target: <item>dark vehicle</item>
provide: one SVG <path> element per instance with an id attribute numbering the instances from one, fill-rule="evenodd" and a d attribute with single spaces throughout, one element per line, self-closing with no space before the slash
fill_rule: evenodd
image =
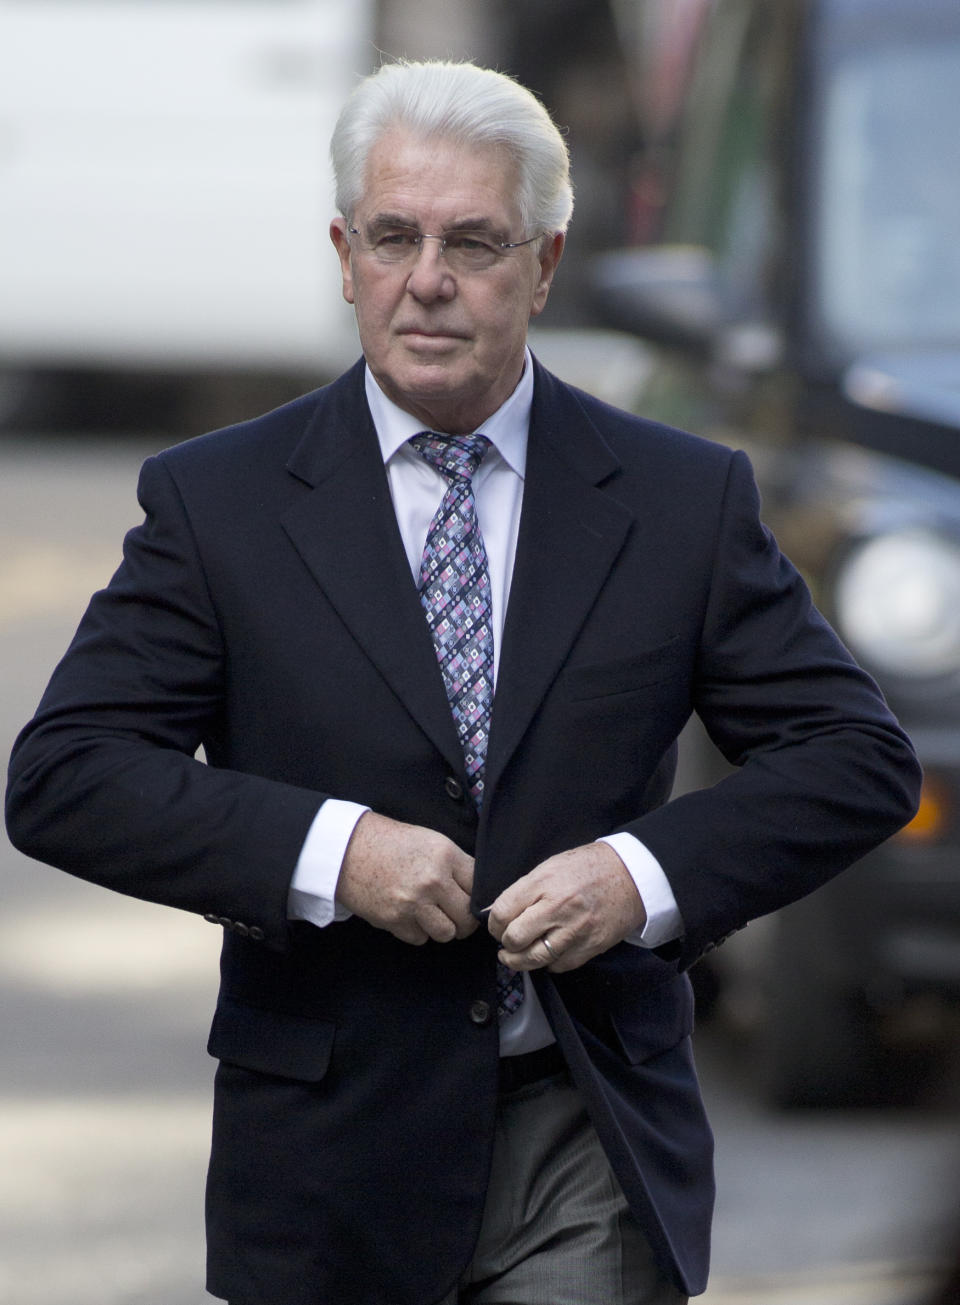
<path id="1" fill-rule="evenodd" d="M 596 272 L 607 324 L 630 330 L 654 346 L 638 409 L 748 450 L 759 473 L 766 519 L 861 663 L 875 675 L 917 747 L 927 772 L 923 806 L 911 826 L 822 892 L 747 930 L 712 963 L 726 1008 L 750 1012 L 766 1094 L 780 1104 L 831 1104 L 898 1097 L 917 1083 L 923 1058 L 948 1047 L 960 1007 L 960 191 L 960 5 L 951 0 L 716 0 L 701 36 L 681 119 L 658 245 L 605 254 Z M 706 782 L 722 762 L 702 740 L 692 746 L 693 783 Z"/>

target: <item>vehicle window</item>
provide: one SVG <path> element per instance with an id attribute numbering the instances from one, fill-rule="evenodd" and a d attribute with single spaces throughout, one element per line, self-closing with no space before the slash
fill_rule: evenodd
<path id="1" fill-rule="evenodd" d="M 826 85 L 822 130 L 824 144 L 817 210 L 819 260 L 817 277 L 821 315 L 840 345 L 850 350 L 955 341 L 960 331 L 960 40 L 887 48 L 877 47 L 848 54 L 836 64 Z"/>
<path id="2" fill-rule="evenodd" d="M 792 83 L 783 63 L 793 49 L 790 15 L 780 6 L 744 3 L 719 10 L 704 36 L 701 63 L 691 99 L 688 129 L 683 145 L 674 207 L 666 234 L 670 241 L 703 245 L 715 254 L 728 317 L 764 316 L 771 278 L 778 273 L 772 261 L 783 198 L 776 190 L 777 156 L 783 144 L 780 134 L 786 115 L 783 101 Z"/>

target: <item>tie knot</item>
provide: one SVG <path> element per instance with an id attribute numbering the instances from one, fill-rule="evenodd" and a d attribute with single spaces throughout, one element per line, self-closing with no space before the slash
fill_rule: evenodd
<path id="1" fill-rule="evenodd" d="M 417 452 L 449 481 L 458 480 L 471 480 L 490 444 L 489 438 L 481 434 L 459 435 L 446 436 L 430 432 L 424 432 L 411 438 L 409 442 Z"/>

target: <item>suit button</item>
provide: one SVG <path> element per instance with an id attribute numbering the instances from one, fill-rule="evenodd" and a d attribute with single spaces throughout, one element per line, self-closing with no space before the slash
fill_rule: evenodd
<path id="1" fill-rule="evenodd" d="M 234 932 L 243 937 L 249 937 L 250 929 L 243 922 L 236 922 L 234 926 Z"/>
<path id="2" fill-rule="evenodd" d="M 226 929 L 233 929 L 234 922 L 229 917 L 219 917 L 218 921 L 221 926 Z"/>
<path id="3" fill-rule="evenodd" d="M 445 779 L 444 786 L 447 794 L 452 800 L 459 801 L 463 800 L 464 792 L 463 785 L 453 776 L 449 776 Z"/>
<path id="4" fill-rule="evenodd" d="M 258 926 L 251 926 L 248 931 L 248 935 L 251 940 L 258 941 L 263 941 L 265 936 L 263 929 Z"/>
<path id="5" fill-rule="evenodd" d="M 472 1022 L 479 1026 L 487 1026 L 491 1022 L 492 1016 L 492 1012 L 490 1003 L 484 1000 L 477 999 L 471 1005 L 469 1011 L 469 1015 Z"/>
<path id="6" fill-rule="evenodd" d="M 204 913 L 203 919 L 207 922 L 214 924 L 220 924 L 220 919 L 215 913 Z"/>

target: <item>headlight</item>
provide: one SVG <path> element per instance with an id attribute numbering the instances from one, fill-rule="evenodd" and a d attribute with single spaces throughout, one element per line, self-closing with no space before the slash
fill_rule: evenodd
<path id="1" fill-rule="evenodd" d="M 939 677 L 960 671 L 960 546 L 932 529 L 912 528 L 878 536 L 859 545 L 845 561 L 836 582 L 836 610 L 839 629 L 855 654 L 876 670 L 911 678 Z"/>

